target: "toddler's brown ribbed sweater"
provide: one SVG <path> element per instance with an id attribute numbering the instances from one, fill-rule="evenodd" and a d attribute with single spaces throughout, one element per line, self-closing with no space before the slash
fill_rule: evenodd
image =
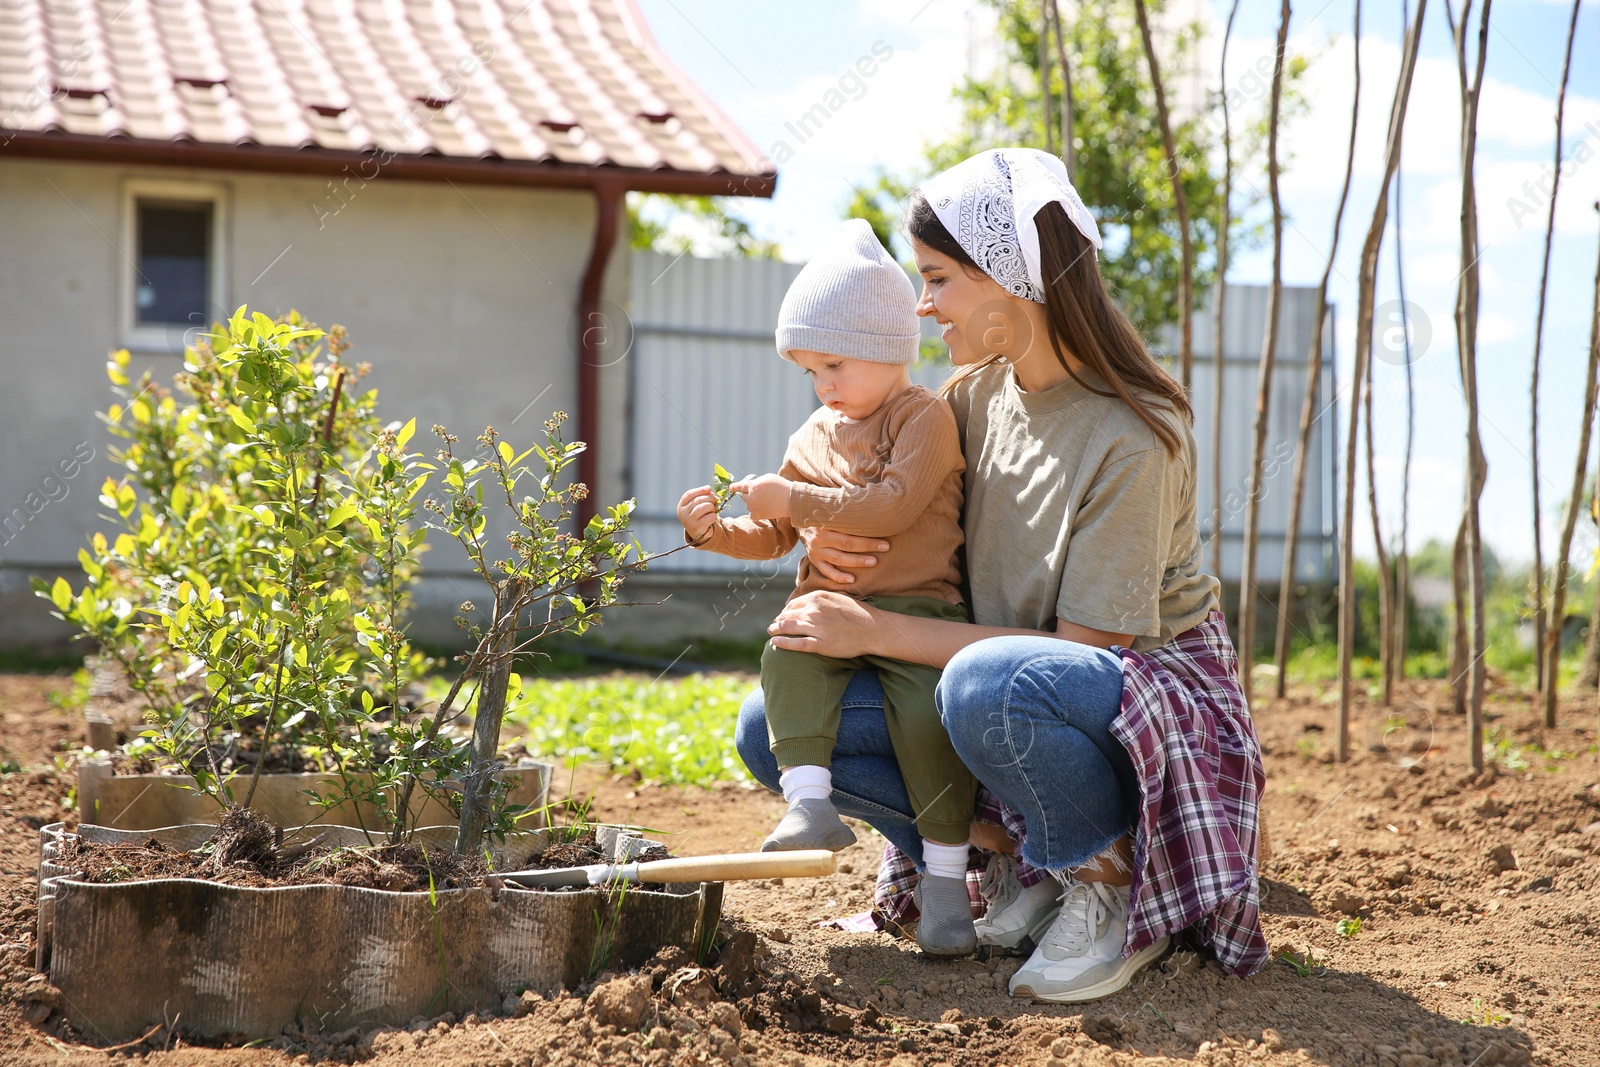
<path id="1" fill-rule="evenodd" d="M 839 584 L 825 578 L 802 556 L 794 596 L 814 590 L 839 591 L 858 598 L 877 596 L 923 596 L 961 604 L 958 552 L 963 538 L 960 524 L 964 465 L 958 430 L 949 404 L 922 387 L 912 385 L 864 420 L 850 420 L 823 406 L 791 437 L 779 474 L 793 482 L 789 518 L 765 521 L 743 517 L 718 520 L 699 547 L 741 559 L 773 559 L 787 554 L 798 541 L 797 527 L 818 526 L 848 534 L 882 538 L 892 545 L 875 567 L 857 570 L 855 584 Z"/>

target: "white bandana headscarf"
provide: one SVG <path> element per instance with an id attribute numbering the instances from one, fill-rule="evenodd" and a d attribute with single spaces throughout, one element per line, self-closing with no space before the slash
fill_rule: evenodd
<path id="1" fill-rule="evenodd" d="M 921 192 L 945 228 L 980 268 L 1014 295 L 1044 303 L 1044 288 L 1035 215 L 1048 202 L 1061 203 L 1068 218 L 1097 250 L 1102 244 L 1096 222 L 1071 182 L 1060 158 L 1036 149 L 1010 148 L 983 151 L 948 169 L 921 185 Z"/>

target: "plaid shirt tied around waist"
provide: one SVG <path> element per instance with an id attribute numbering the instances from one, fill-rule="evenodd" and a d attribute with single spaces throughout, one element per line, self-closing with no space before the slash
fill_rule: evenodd
<path id="1" fill-rule="evenodd" d="M 1137 774 L 1140 799 L 1135 842 L 1131 905 L 1124 956 L 1162 937 L 1187 931 L 1194 942 L 1213 951 L 1227 972 L 1246 976 L 1263 968 L 1271 958 L 1259 920 L 1258 847 L 1260 801 L 1265 779 L 1258 742 L 1238 680 L 1236 658 L 1221 611 L 1212 611 L 1204 621 L 1166 645 L 1143 653 L 1119 647 L 1124 683 L 1120 714 L 1110 729 L 1129 754 Z M 886 845 L 875 894 L 879 919 L 900 924 L 916 914 L 910 895 L 918 877 L 913 863 L 892 845 Z M 1002 826 L 1019 843 L 1026 833 L 1022 815 L 983 789 L 976 818 Z M 1020 861 L 1016 869 L 1022 885 L 1035 885 L 1051 875 Z M 974 848 L 970 867 L 981 871 L 986 856 Z"/>

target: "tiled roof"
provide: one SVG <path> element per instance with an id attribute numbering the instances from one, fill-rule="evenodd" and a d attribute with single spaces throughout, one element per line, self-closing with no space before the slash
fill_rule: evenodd
<path id="1" fill-rule="evenodd" d="M 773 174 L 761 155 L 714 104 L 686 79 L 654 42 L 633 0 L 3 0 L 0 4 L 0 145 L 26 154 L 110 158 L 128 151 L 185 150 L 217 167 L 222 157 L 249 168 L 251 159 L 275 161 L 271 169 L 294 170 L 294 162 L 377 153 L 403 160 L 471 165 L 516 180 L 538 180 L 537 172 L 617 168 L 632 187 L 683 187 L 696 176 L 714 176 L 733 190 L 770 196 Z"/>

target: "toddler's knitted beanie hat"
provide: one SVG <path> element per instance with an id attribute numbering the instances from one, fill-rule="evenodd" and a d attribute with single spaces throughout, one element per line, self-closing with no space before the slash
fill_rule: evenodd
<path id="1" fill-rule="evenodd" d="M 865 219 L 852 219 L 843 224 L 827 247 L 799 272 L 785 295 L 777 318 L 776 341 L 779 354 L 793 362 L 792 351 L 805 350 L 882 363 L 909 364 L 917 359 L 920 338 L 916 290 L 906 272 L 887 254 Z"/>

